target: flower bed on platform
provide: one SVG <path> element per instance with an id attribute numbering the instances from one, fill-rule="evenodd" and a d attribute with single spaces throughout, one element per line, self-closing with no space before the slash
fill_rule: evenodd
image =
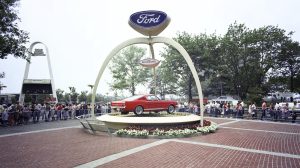
<path id="1" fill-rule="evenodd" d="M 205 134 L 212 133 L 216 131 L 218 127 L 217 124 L 207 120 L 204 120 L 204 125 L 205 126 L 201 127 L 200 124 L 185 125 L 181 125 L 170 127 L 171 126 L 166 127 L 156 128 L 151 127 L 131 126 L 127 128 L 118 130 L 114 133 L 116 136 L 127 137 L 151 138 L 173 138 L 186 137 Z"/>

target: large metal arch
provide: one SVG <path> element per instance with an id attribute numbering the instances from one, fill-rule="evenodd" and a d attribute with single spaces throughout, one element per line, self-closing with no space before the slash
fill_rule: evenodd
<path id="1" fill-rule="evenodd" d="M 189 55 L 183 47 L 178 43 L 174 40 L 169 38 L 163 37 L 155 37 L 149 38 L 141 37 L 139 38 L 135 38 L 127 40 L 120 44 L 111 51 L 102 64 L 95 82 L 92 94 L 92 101 L 91 106 L 92 106 L 91 110 L 91 114 L 93 118 L 95 117 L 94 113 L 95 97 L 99 82 L 104 72 L 104 71 L 108 64 L 111 59 L 122 49 L 128 46 L 135 44 L 148 44 L 161 43 L 165 43 L 170 45 L 174 47 L 183 56 L 189 67 L 191 71 L 195 81 L 198 93 L 200 106 L 201 118 L 201 126 L 203 126 L 203 117 L 204 110 L 203 99 L 202 90 L 199 78 L 194 65 Z"/>
<path id="2" fill-rule="evenodd" d="M 54 80 L 52 70 L 50 59 L 48 47 L 42 42 L 38 41 L 36 41 L 31 44 L 29 48 L 29 52 L 28 59 L 30 61 L 27 61 L 25 69 L 23 81 L 24 81 L 24 79 L 28 79 L 29 70 L 30 66 L 30 62 L 31 58 L 33 52 L 32 51 L 35 45 L 40 44 L 41 44 L 45 47 L 46 51 L 47 61 L 49 73 L 50 74 L 52 90 L 53 94 L 52 94 L 55 99 L 56 99 L 56 104 L 58 101 L 55 88 Z M 20 95 L 19 102 L 23 104 L 24 100 L 24 94 L 22 94 L 22 87 L 21 90 Z M 23 83 L 22 81 L 22 85 L 23 87 Z"/>

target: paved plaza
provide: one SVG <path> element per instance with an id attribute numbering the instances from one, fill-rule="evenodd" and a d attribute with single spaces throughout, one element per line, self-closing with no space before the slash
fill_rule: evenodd
<path id="1" fill-rule="evenodd" d="M 268 121 L 241 120 L 218 118 L 206 118 L 219 124 L 219 128 L 216 133 L 205 135 L 186 138 L 168 139 L 152 139 L 122 138 L 113 136 L 106 133 L 100 133 L 97 135 L 91 135 L 83 130 L 78 120 L 61 121 L 4 128 L 0 128 L 0 147 L 1 151 L 0 160 L 0 167 L 10 168 L 19 167 L 26 167 L 30 168 L 35 167 L 49 168 L 80 167 L 131 168 L 145 168 L 149 167 L 166 168 L 218 167 L 222 168 L 229 167 L 251 167 L 260 168 L 264 167 L 273 168 L 300 168 L 300 124 L 268 122 Z"/>

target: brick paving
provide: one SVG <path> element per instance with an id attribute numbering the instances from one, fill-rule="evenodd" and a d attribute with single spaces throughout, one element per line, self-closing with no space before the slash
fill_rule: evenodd
<path id="1" fill-rule="evenodd" d="M 300 155 L 300 135 L 296 135 L 269 133 L 249 131 L 240 130 L 226 129 L 221 129 L 216 132 L 218 133 L 210 134 L 204 136 L 200 136 L 188 138 L 186 140 L 196 141 L 217 144 L 232 146 L 243 148 L 246 148 L 260 150 L 264 150 L 268 151 L 286 153 Z"/>
<path id="2" fill-rule="evenodd" d="M 79 164 L 82 164 L 109 155 L 138 146 L 140 146 L 155 141 L 154 139 L 137 139 L 113 137 L 104 133 L 96 136 L 86 133 L 80 128 L 70 128 L 65 130 L 50 131 L 39 133 L 27 134 L 0 138 L 1 143 L 0 144 L 1 153 L 0 158 L 0 167 L 6 168 L 17 167 L 29 167 L 27 168 L 38 167 L 44 168 L 49 167 L 73 167 Z"/>
<path id="3" fill-rule="evenodd" d="M 290 168 L 295 167 L 300 167 L 300 159 L 288 158 L 262 154 L 257 154 L 232 150 L 220 149 L 211 147 L 207 147 L 196 145 L 174 142 L 168 142 L 168 143 L 154 147 L 145 151 L 139 152 L 123 158 L 97 167 L 100 168 L 133 168 L 137 167 L 170 168 L 180 168 L 187 167 L 185 168 L 202 167 L 209 168 L 218 167 L 222 168 L 231 167 L 265 167 L 280 168 L 285 167 Z"/>
<path id="4" fill-rule="evenodd" d="M 251 121 L 243 120 L 238 122 L 226 125 L 227 127 L 242 128 L 250 129 L 263 130 L 273 131 L 284 132 L 296 133 L 300 133 L 300 125 L 298 124 L 279 123 L 273 122 L 255 121 Z"/>
<path id="5" fill-rule="evenodd" d="M 189 167 L 248 167 L 293 168 L 300 168 L 300 143 L 299 125 L 273 124 L 265 122 L 256 122 L 241 120 L 233 123 L 234 119 L 220 119 L 210 118 L 210 120 L 220 124 L 225 124 L 215 133 L 202 136 L 178 139 L 178 141 L 172 140 L 167 141 L 161 144 L 152 146 L 136 152 L 106 162 L 98 167 L 107 167 L 111 168 L 116 167 L 122 168 L 133 167 L 137 168 L 168 167 L 176 168 Z M 162 141 L 158 139 L 148 139 L 122 138 L 111 136 L 105 133 L 101 133 L 98 135 L 92 135 L 85 132 L 80 128 L 68 128 L 64 129 L 18 135 L 0 137 L 0 167 L 6 168 L 25 167 L 50 167 L 72 167 L 87 163 L 99 159 L 120 154 L 129 150 L 141 147 L 151 143 Z M 231 148 L 223 148 L 216 145 L 223 145 Z M 274 132 L 264 132 L 255 130 L 265 130 Z M 237 129 L 226 128 L 231 127 Z M 209 144 L 209 146 L 203 144 Z"/>

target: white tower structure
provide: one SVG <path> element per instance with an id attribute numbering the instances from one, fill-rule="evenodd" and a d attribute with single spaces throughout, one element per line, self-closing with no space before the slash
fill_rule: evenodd
<path id="1" fill-rule="evenodd" d="M 26 66 L 23 80 L 22 85 L 19 101 L 22 105 L 24 102 L 25 94 L 52 94 L 53 101 L 57 102 L 57 96 L 56 94 L 54 80 L 51 65 L 49 53 L 48 48 L 44 43 L 40 42 L 35 42 L 30 45 L 29 52 L 29 57 L 28 55 L 29 62 L 26 63 Z M 47 58 L 48 68 L 50 76 L 50 79 L 28 79 L 29 69 L 30 69 L 31 59 L 32 56 L 46 56 Z M 36 49 L 33 53 L 33 49 L 36 44 L 42 44 L 44 47 L 46 51 L 46 55 L 44 54 L 43 49 Z"/>

